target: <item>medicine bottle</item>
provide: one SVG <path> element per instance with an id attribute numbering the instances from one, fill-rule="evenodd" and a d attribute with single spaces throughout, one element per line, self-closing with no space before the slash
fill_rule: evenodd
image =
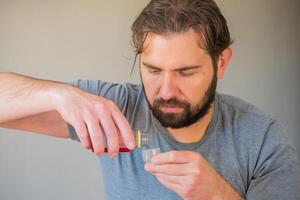
<path id="1" fill-rule="evenodd" d="M 137 131 L 135 135 L 135 138 L 136 148 L 147 147 L 149 142 L 148 135 L 148 134 L 138 131 Z M 120 146 L 119 151 L 120 153 L 125 152 L 130 152 L 131 150 L 127 148 L 125 144 L 123 143 L 125 142 L 120 142 Z M 108 148 L 106 147 L 105 147 L 104 151 L 107 152 L 108 152 Z M 108 145 L 104 145 L 106 146 Z"/>

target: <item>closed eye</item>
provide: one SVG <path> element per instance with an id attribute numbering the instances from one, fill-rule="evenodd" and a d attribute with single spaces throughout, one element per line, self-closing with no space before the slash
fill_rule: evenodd
<path id="1" fill-rule="evenodd" d="M 178 73 L 183 76 L 190 76 L 196 73 L 198 71 L 195 69 L 186 69 L 182 70 L 178 70 Z"/>
<path id="2" fill-rule="evenodd" d="M 161 70 L 160 68 L 159 68 L 146 63 L 143 63 L 146 67 L 149 73 L 150 72 L 152 74 L 156 74 L 162 71 Z"/>
<path id="3" fill-rule="evenodd" d="M 153 68 L 149 68 L 148 66 L 148 71 L 153 74 L 156 74 L 160 72 L 161 70 Z"/>

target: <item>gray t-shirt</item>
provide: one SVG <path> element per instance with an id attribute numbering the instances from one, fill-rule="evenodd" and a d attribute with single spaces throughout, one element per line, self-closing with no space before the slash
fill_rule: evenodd
<path id="1" fill-rule="evenodd" d="M 300 200 L 300 168 L 294 148 L 290 144 L 281 126 L 277 120 L 267 115 L 252 105 L 232 96 L 217 94 L 214 103 L 214 110 L 212 120 L 205 136 L 198 142 L 186 144 L 177 141 L 169 135 L 167 131 L 152 114 L 148 107 L 144 94 L 143 87 L 129 83 L 119 84 L 100 81 L 90 81 L 77 80 L 74 84 L 84 90 L 94 94 L 108 98 L 116 103 L 129 121 L 133 130 L 140 130 L 150 135 L 150 147 L 160 147 L 162 152 L 173 150 L 188 150 L 200 153 L 228 183 L 243 197 L 250 200 Z M 172 200 L 181 199 L 177 194 L 164 186 L 151 174 L 144 170 L 144 164 L 140 148 L 128 153 L 121 153 L 117 158 L 113 159 L 106 155 L 99 157 L 103 176 L 107 200 L 134 200 L 138 199 L 149 200 L 157 199 Z M 73 128 L 69 125 L 71 139 L 79 140 Z"/>

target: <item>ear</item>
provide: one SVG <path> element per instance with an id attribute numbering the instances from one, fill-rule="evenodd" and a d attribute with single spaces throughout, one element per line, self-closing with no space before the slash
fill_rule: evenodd
<path id="1" fill-rule="evenodd" d="M 221 54 L 218 60 L 218 64 L 217 77 L 218 79 L 222 79 L 223 75 L 224 77 L 225 70 L 226 70 L 230 60 L 232 56 L 232 49 L 230 48 L 226 48 Z"/>

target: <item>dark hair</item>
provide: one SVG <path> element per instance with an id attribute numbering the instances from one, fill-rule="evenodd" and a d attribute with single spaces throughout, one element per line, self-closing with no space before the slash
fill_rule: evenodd
<path id="1" fill-rule="evenodd" d="M 226 20 L 217 5 L 213 0 L 151 0 L 135 20 L 132 26 L 132 41 L 135 48 L 135 54 L 134 65 L 137 57 L 137 55 L 143 53 L 143 45 L 148 33 L 151 32 L 161 35 L 167 35 L 171 33 L 182 33 L 189 30 L 191 28 L 198 33 L 204 44 L 199 44 L 209 55 L 211 57 L 214 67 L 216 67 L 218 59 L 223 50 L 227 48 L 232 43 Z"/>

